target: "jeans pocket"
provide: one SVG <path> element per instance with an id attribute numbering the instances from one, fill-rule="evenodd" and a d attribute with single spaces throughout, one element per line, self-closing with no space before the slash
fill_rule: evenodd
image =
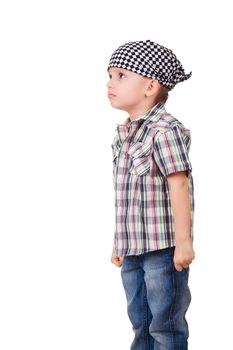
<path id="1" fill-rule="evenodd" d="M 185 275 L 186 281 L 188 284 L 189 278 L 190 267 L 188 265 L 188 267 L 184 269 L 185 271 Z"/>

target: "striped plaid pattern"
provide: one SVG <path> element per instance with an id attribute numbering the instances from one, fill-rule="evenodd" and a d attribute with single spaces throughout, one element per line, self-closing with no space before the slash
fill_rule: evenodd
<path id="1" fill-rule="evenodd" d="M 111 145 L 113 154 L 113 184 L 115 192 L 115 230 L 114 237 L 116 256 L 137 255 L 147 252 L 174 246 L 174 223 L 168 184 L 166 177 L 173 172 L 186 171 L 188 178 L 191 211 L 190 234 L 193 240 L 194 196 L 194 188 L 192 174 L 192 166 L 188 154 L 190 148 L 191 138 L 190 131 L 177 119 L 170 114 L 166 112 L 164 104 L 158 103 L 137 119 L 131 121 L 129 117 L 121 124 L 117 124 L 116 130 L 117 132 Z"/>

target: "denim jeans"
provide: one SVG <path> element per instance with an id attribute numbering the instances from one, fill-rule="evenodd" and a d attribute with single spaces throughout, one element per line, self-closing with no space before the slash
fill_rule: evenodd
<path id="1" fill-rule="evenodd" d="M 189 267 L 185 268 L 180 272 L 175 269 L 173 259 L 175 247 L 171 247 L 138 255 L 134 255 L 124 256 L 123 262 L 121 268 L 121 277 L 127 300 L 127 313 L 131 323 L 134 334 L 134 338 L 129 350 L 187 350 L 189 333 L 188 326 L 185 315 L 191 301 L 191 294 L 188 285 L 189 271 Z"/>

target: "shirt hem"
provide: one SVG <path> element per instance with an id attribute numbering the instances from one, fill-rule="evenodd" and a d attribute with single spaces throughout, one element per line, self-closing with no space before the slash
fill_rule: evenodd
<path id="1" fill-rule="evenodd" d="M 127 250 L 121 251 L 116 251 L 116 256 L 126 256 L 137 255 L 141 255 L 145 253 L 146 253 L 163 249 L 170 248 L 175 246 L 175 243 L 173 242 L 170 244 L 168 244 L 164 246 L 158 246 L 157 249 L 153 247 L 149 249 L 143 249 L 135 251 L 129 250 L 128 252 Z"/>

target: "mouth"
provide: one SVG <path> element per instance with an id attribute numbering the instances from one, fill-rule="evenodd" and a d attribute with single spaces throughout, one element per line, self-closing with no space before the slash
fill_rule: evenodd
<path id="1" fill-rule="evenodd" d="M 108 93 L 108 97 L 111 98 L 109 97 L 114 97 L 117 96 L 111 93 Z"/>

